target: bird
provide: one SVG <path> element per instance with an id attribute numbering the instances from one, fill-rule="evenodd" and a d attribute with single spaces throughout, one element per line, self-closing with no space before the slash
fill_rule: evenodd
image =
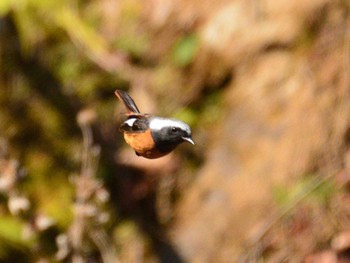
<path id="1" fill-rule="evenodd" d="M 127 119 L 120 125 L 119 130 L 123 133 L 125 141 L 133 148 L 137 156 L 141 156 L 148 159 L 154 159 L 162 157 L 173 151 L 177 146 L 183 142 L 187 142 L 194 145 L 194 141 L 192 139 L 192 134 L 190 126 L 184 122 L 177 119 L 160 117 L 149 114 L 142 114 L 139 110 L 134 101 L 126 91 L 117 89 L 114 94 L 121 100 L 125 107 Z"/>

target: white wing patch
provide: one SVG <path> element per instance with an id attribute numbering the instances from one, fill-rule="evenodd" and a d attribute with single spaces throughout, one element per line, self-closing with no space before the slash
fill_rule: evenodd
<path id="1" fill-rule="evenodd" d="M 132 127 L 134 123 L 137 119 L 135 118 L 131 118 L 127 120 L 124 122 L 124 123 L 128 125 L 130 127 Z"/>

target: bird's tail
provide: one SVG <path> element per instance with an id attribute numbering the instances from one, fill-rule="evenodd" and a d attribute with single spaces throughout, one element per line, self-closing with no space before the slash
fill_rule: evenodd
<path id="1" fill-rule="evenodd" d="M 135 115 L 140 114 L 140 112 L 134 101 L 129 95 L 127 92 L 120 90 L 117 89 L 115 92 L 115 94 L 123 103 L 125 107 L 127 112 L 125 113 L 128 115 Z"/>

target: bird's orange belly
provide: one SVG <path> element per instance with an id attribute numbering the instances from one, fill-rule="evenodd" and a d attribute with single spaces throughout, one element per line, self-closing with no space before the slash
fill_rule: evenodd
<path id="1" fill-rule="evenodd" d="M 137 154 L 146 158 L 153 159 L 161 157 L 167 154 L 168 153 L 161 152 L 158 150 L 155 144 L 150 130 L 148 130 L 144 132 L 132 133 L 124 132 L 124 138 L 127 144 L 128 144 L 134 149 Z"/>

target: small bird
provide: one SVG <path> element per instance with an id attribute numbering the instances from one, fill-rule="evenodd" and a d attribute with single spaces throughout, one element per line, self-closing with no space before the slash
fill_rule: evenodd
<path id="1" fill-rule="evenodd" d="M 123 122 L 119 129 L 123 132 L 125 141 L 133 148 L 137 156 L 141 156 L 150 159 L 155 159 L 166 155 L 172 151 L 181 143 L 186 141 L 194 145 L 192 138 L 191 130 L 188 124 L 176 119 L 166 118 L 140 113 L 140 112 L 133 99 L 129 96 L 127 92 L 120 90 L 116 90 L 115 94 L 123 103 L 126 109 L 127 120 Z"/>

